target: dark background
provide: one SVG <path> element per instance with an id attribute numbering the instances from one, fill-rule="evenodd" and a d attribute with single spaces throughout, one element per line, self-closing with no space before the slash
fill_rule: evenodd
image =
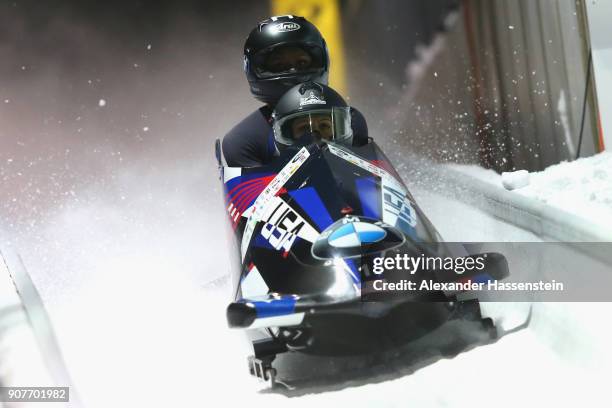
<path id="1" fill-rule="evenodd" d="M 184 1 L 85 1 L 13 1 L 0 3 L 0 176 L 2 180 L 0 198 L 5 224 L 30 223 L 46 210 L 61 207 L 65 201 L 77 199 L 75 191 L 93 185 L 126 197 L 130 192 L 117 187 L 116 178 L 126 173 L 126 166 L 137 168 L 138 175 L 165 174 L 195 166 L 204 172 L 196 188 L 217 191 L 217 182 L 204 174 L 216 172 L 212 152 L 212 142 L 259 105 L 250 95 L 242 70 L 242 44 L 251 28 L 271 12 L 268 1 Z M 409 61 L 414 58 L 416 44 L 428 42 L 439 27 L 448 7 L 455 3 L 448 0 L 407 3 L 395 0 L 383 2 L 340 1 L 345 43 L 348 91 L 351 103 L 361 109 L 369 121 L 372 135 L 384 144 L 386 134 L 397 134 L 399 124 L 390 122 L 386 116 L 401 96 L 408 80 L 406 69 Z M 203 200 L 217 200 L 218 195 L 206 195 Z M 162 178 L 158 182 L 176 183 Z"/>

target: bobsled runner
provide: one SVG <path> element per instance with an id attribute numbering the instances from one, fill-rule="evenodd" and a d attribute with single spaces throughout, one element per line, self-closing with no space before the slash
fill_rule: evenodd
<path id="1" fill-rule="evenodd" d="M 234 297 L 227 309 L 227 319 L 229 327 L 247 329 L 252 334 L 254 354 L 249 359 L 251 374 L 274 383 L 275 370 L 271 364 L 279 353 L 296 352 L 329 355 L 356 354 L 387 349 L 421 337 L 452 319 L 461 318 L 479 322 L 494 338 L 495 328 L 491 319 L 482 319 L 478 301 L 457 301 L 456 292 L 439 290 L 394 295 L 390 293 L 369 298 L 373 284 L 381 275 L 374 273 L 376 258 L 390 258 L 405 254 L 412 256 L 444 256 L 453 253 L 421 210 L 393 167 L 373 140 L 361 147 L 350 147 L 329 142 L 287 147 L 268 165 L 250 168 L 224 167 L 218 139 L 216 151 L 225 191 L 228 217 L 236 239 L 236 269 L 232 280 Z M 442 271 L 425 271 L 408 276 L 414 280 L 432 279 L 438 282 L 502 279 L 508 274 L 507 264 L 501 255 L 491 253 L 483 270 L 459 275 Z M 398 271 L 384 272 L 390 280 Z"/>

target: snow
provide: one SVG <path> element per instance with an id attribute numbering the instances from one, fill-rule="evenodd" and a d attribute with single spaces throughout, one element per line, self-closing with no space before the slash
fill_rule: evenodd
<path id="1" fill-rule="evenodd" d="M 525 170 L 520 170 L 513 172 L 503 172 L 501 176 L 502 182 L 503 187 L 509 190 L 513 190 L 521 188 L 529 185 L 529 172 Z"/>
<path id="2" fill-rule="evenodd" d="M 591 157 L 579 159 L 572 162 L 565 162 L 552 166 L 541 172 L 531 173 L 531 181 L 529 185 L 515 191 L 519 193 L 550 205 L 581 216 L 597 222 L 612 222 L 612 152 L 603 152 Z"/>
<path id="3" fill-rule="evenodd" d="M 445 240 L 449 242 L 498 242 L 502 241 L 515 242 L 537 242 L 541 240 L 531 233 L 501 221 L 475 208 L 460 201 L 419 188 L 415 188 L 413 192 L 416 202 L 424 209 L 425 214 Z M 479 226 L 474 229 L 474 225 Z"/>
<path id="4" fill-rule="evenodd" d="M 612 226 L 612 152 L 603 152 L 593 156 L 579 159 L 571 162 L 564 162 L 551 166 L 540 172 L 528 173 L 528 183 L 524 171 L 516 172 L 516 176 L 506 176 L 506 181 L 514 192 L 599 224 L 604 224 Z M 450 165 L 449 167 L 475 178 L 493 185 L 502 186 L 505 178 L 491 170 L 487 170 L 475 165 Z"/>
<path id="5" fill-rule="evenodd" d="M 395 360 L 383 376 L 373 367 L 370 375 L 357 382 L 347 373 L 340 372 L 329 387 L 308 388 L 303 395 L 290 397 L 278 392 L 264 392 L 265 387 L 247 374 L 245 360 L 249 350 L 242 332 L 227 329 L 224 310 L 230 298 L 229 280 L 225 274 L 230 249 L 221 246 L 224 213 L 221 194 L 207 202 L 208 188 L 190 189 L 204 181 L 212 191 L 217 177 L 202 178 L 208 170 L 202 162 L 170 162 L 143 177 L 143 168 L 120 163 L 122 170 L 111 189 L 97 182 L 78 191 L 83 200 L 63 202 L 63 210 L 43 220 L 32 241 L 30 233 L 21 243 L 24 259 L 40 286 L 41 296 L 49 301 L 51 317 L 75 385 L 87 407 L 179 406 L 190 407 L 210 405 L 210 401 L 222 401 L 229 406 L 267 407 L 287 403 L 297 407 L 344 405 L 355 407 L 381 406 L 392 407 L 416 406 L 423 407 L 458 406 L 487 407 L 494 401 L 496 406 L 506 407 L 526 405 L 596 406 L 606 388 L 601 386 L 604 377 L 606 329 L 598 329 L 608 308 L 596 305 L 598 313 L 575 305 L 539 307 L 533 330 L 525 330 L 502 338 L 499 342 L 462 353 L 453 359 L 410 365 Z M 412 193 L 447 240 L 483 241 L 503 239 L 521 241 L 537 240 L 536 236 L 493 218 L 456 200 L 442 197 L 425 188 L 416 187 Z M 116 200 L 124 190 L 131 192 L 125 201 Z M 108 392 L 108 383 L 113 384 L 113 392 Z M 588 336 L 580 337 L 588 327 Z"/>
<path id="6" fill-rule="evenodd" d="M 500 186 L 500 175 L 491 169 L 485 169 L 477 165 L 470 165 L 448 164 L 447 167 L 462 173 L 479 180 L 493 185 Z"/>
<path id="7" fill-rule="evenodd" d="M 500 384 L 512 384 L 523 392 L 507 399 L 508 406 L 529 400 L 544 402 L 546 398 L 538 393 L 542 386 L 569 383 L 569 373 L 532 333 L 524 332 L 507 336 L 494 345 L 479 347 L 453 359 L 417 365 L 392 364 L 393 369 L 383 376 L 376 371 L 357 382 L 347 373 L 338 373 L 333 386 L 309 388 L 304 395 L 289 398 L 282 394 L 262 392 L 265 387 L 248 375 L 245 360 L 250 351 L 242 332 L 227 329 L 224 310 L 231 297 L 227 272 L 231 249 L 224 246 L 224 207 L 211 160 L 198 155 L 179 161 L 158 159 L 155 171 L 140 162 L 116 162 L 117 172 L 111 177 L 101 178 L 93 167 L 89 171 L 99 179 L 73 188 L 79 200 L 69 196 L 58 198 L 57 211 L 43 212 L 36 227 L 19 229 L 11 238 L 19 249 L 49 311 L 64 358 L 86 407 L 180 406 L 190 407 L 210 405 L 210 401 L 223 401 L 229 406 L 267 407 L 288 402 L 297 407 L 339 404 L 355 406 L 485 406 L 499 393 Z M 538 240 L 533 235 L 499 221 L 454 199 L 442 198 L 423 186 L 412 193 L 447 240 Z M 93 146 L 76 144 L 67 159 L 72 167 L 89 160 L 82 153 Z M 527 365 L 534 364 L 535 369 L 524 372 Z M 165 147 L 162 143 L 155 150 L 163 153 Z M 555 401 L 561 403 L 567 395 L 560 395 Z M 108 383 L 113 384 L 113 392 L 108 392 Z M 463 384 L 480 384 L 476 389 Z"/>

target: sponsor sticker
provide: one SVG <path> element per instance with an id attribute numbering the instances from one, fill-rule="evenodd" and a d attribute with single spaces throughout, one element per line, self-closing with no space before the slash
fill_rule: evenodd
<path id="1" fill-rule="evenodd" d="M 258 197 L 252 207 L 252 212 L 248 217 L 241 244 L 241 257 L 243 261 L 248 247 L 251 240 L 256 224 L 262 219 L 266 209 L 281 188 L 300 167 L 306 161 L 310 154 L 304 146 L 292 159 L 275 177 Z"/>
<path id="2" fill-rule="evenodd" d="M 277 32 L 287 32 L 299 30 L 301 27 L 298 23 L 292 22 L 285 22 L 281 23 L 278 23 L 273 26 L 273 30 Z"/>
<path id="3" fill-rule="evenodd" d="M 324 105 L 326 104 L 326 101 L 320 98 L 312 91 L 310 91 L 308 95 L 308 96 L 300 98 L 300 106 L 319 104 Z"/>
<path id="4" fill-rule="evenodd" d="M 310 225 L 280 197 L 274 197 L 274 203 L 267 207 L 272 211 L 268 211 L 264 217 L 265 223 L 261 230 L 261 234 L 270 244 L 274 249 L 279 250 L 289 251 L 294 243 L 296 238 L 300 237 L 311 242 L 315 240 L 317 236 L 316 230 Z"/>

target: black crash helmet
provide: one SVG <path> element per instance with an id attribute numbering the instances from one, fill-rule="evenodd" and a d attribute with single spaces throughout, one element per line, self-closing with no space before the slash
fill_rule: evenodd
<path id="1" fill-rule="evenodd" d="M 287 90 L 296 84 L 311 81 L 327 84 L 329 68 L 329 57 L 326 44 L 319 30 L 304 18 L 297 16 L 288 15 L 272 17 L 259 23 L 250 33 L 244 45 L 244 70 L 253 96 L 264 103 L 274 105 Z"/>
<path id="2" fill-rule="evenodd" d="M 350 108 L 342 97 L 333 89 L 325 85 L 314 82 L 310 82 L 302 84 L 298 84 L 285 93 L 278 102 L 272 114 L 275 140 L 280 144 L 288 146 L 298 143 L 303 135 L 310 135 L 317 141 L 331 141 L 342 144 L 351 145 L 353 136 L 351 125 L 351 119 Z"/>

